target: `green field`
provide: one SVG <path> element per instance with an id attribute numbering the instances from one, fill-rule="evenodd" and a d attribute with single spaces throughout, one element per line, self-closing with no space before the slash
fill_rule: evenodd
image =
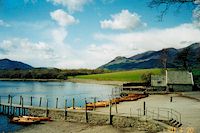
<path id="1" fill-rule="evenodd" d="M 161 74 L 162 70 L 163 69 L 142 69 L 138 70 L 124 71 L 110 73 L 100 74 L 87 75 L 81 76 L 77 76 L 74 78 L 87 79 L 99 80 L 110 81 L 120 81 L 137 82 L 142 82 L 141 76 L 145 73 L 160 74 Z"/>

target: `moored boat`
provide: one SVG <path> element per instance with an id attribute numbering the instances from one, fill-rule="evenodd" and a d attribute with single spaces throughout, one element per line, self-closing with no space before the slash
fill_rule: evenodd
<path id="1" fill-rule="evenodd" d="M 23 125 L 27 125 L 39 123 L 41 122 L 39 120 L 35 120 L 27 118 L 19 117 L 12 117 L 11 119 L 10 117 L 10 122 L 13 123 Z"/>
<path id="2" fill-rule="evenodd" d="M 32 120 L 45 121 L 51 121 L 51 117 L 41 117 L 27 116 L 22 116 L 22 118 L 31 119 Z"/>

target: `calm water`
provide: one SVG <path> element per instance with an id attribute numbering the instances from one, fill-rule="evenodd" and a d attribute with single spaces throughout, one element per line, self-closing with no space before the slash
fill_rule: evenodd
<path id="1" fill-rule="evenodd" d="M 89 84 L 82 83 L 62 82 L 32 82 L 25 81 L 27 82 L 15 81 L 0 81 L 0 90 L 1 102 L 3 103 L 7 103 L 8 101 L 8 95 L 11 95 L 13 98 L 13 104 L 19 104 L 20 100 L 20 96 L 22 96 L 24 100 L 24 105 L 30 105 L 31 97 L 32 95 L 33 97 L 33 106 L 39 106 L 39 100 L 41 96 L 42 98 L 42 106 L 45 107 L 47 99 L 48 99 L 48 103 L 49 107 L 54 108 L 55 108 L 56 104 L 56 98 L 58 98 L 58 108 L 64 108 L 64 102 L 66 98 L 67 100 L 67 106 L 72 106 L 72 98 L 76 99 L 75 100 L 75 106 L 84 106 L 84 100 L 86 97 L 87 101 L 93 101 L 93 97 L 96 97 L 98 101 L 99 100 L 104 100 L 109 99 L 110 96 L 114 87 L 114 86 L 105 85 Z M 11 125 L 8 121 L 6 117 L 0 115 L 0 132 L 4 131 L 6 132 L 15 131 L 21 128 L 21 126 L 15 125 Z"/>

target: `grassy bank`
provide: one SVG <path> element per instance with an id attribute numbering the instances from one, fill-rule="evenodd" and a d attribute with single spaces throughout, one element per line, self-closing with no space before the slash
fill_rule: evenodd
<path id="1" fill-rule="evenodd" d="M 141 69 L 139 70 L 124 71 L 109 73 L 101 74 L 85 75 L 81 76 L 77 76 L 74 78 L 85 79 L 99 80 L 110 81 L 121 81 L 136 82 L 140 82 L 142 81 L 141 76 L 146 73 L 159 74 L 161 74 L 162 70 L 160 69 Z"/>

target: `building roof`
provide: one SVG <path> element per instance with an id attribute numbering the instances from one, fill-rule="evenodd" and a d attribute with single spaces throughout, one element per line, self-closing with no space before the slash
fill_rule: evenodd
<path id="1" fill-rule="evenodd" d="M 167 80 L 167 84 L 187 84 L 191 85 L 195 84 L 193 82 L 193 78 L 192 73 L 190 73 L 187 71 L 167 71 L 166 74 Z"/>

